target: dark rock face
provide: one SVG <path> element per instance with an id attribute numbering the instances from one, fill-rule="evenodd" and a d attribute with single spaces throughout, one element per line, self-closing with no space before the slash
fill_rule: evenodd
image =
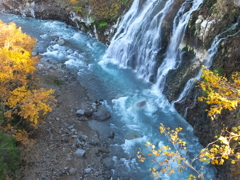
<path id="1" fill-rule="evenodd" d="M 223 32 L 237 22 L 240 14 L 239 6 L 236 1 L 232 0 L 231 1 L 217 0 L 206 0 L 200 8 L 191 15 L 191 19 L 188 25 L 184 39 L 187 48 L 182 49 L 183 52 L 182 57 L 183 61 L 178 70 L 170 73 L 167 81 L 167 85 L 164 91 L 170 102 L 177 99 L 188 79 L 194 77 L 198 71 L 200 67 L 193 68 L 192 63 L 197 59 L 196 52 L 199 51 L 207 51 L 215 37 L 222 32 Z M 191 90 L 191 91 L 184 101 L 180 103 L 175 103 L 175 107 L 182 116 L 193 126 L 195 135 L 199 138 L 201 144 L 205 146 L 209 143 L 215 141 L 214 136 L 219 134 L 223 128 L 223 124 L 227 127 L 239 126 L 240 122 L 236 119 L 234 115 L 239 113 L 239 108 L 234 111 L 224 111 L 214 122 L 207 117 L 207 110 L 210 107 L 204 102 L 200 102 L 196 99 L 203 94 L 196 83 Z M 237 34 L 222 41 L 221 42 L 218 47 L 218 51 L 215 56 L 211 69 L 212 70 L 219 68 L 223 70 L 225 76 L 229 78 L 233 72 L 240 71 L 240 54 L 239 50 L 240 34 Z M 215 166 L 218 170 L 218 176 L 220 180 L 230 179 L 235 180 L 240 179 L 239 174 L 239 165 L 231 165 L 230 161 L 221 166 Z M 231 34 L 237 33 L 239 31 L 239 27 L 234 30 Z M 209 29 L 205 28 L 209 25 Z M 185 113 L 187 108 L 187 114 Z"/>
<path id="2" fill-rule="evenodd" d="M 67 0 L 4 0 L 0 2 L 0 11 L 6 13 L 10 14 L 14 14 L 46 20 L 56 20 L 61 21 L 73 26 L 95 38 L 104 43 L 108 44 L 113 34 L 116 27 L 117 17 L 115 17 L 107 22 L 106 23 L 108 24 L 103 27 L 99 26 L 99 22 L 107 20 L 103 19 L 99 19 L 96 23 L 92 17 L 90 13 L 94 13 L 94 8 L 89 5 L 89 1 L 83 0 L 78 0 L 79 4 L 77 5 L 72 4 Z M 122 6 L 118 14 L 119 18 L 130 5 L 132 1 L 128 1 L 127 5 Z M 79 11 L 81 10 L 76 10 L 76 6 L 82 7 L 84 8 L 84 12 Z"/>

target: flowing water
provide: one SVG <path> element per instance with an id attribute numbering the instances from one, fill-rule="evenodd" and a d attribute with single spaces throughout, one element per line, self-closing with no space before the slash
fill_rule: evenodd
<path id="1" fill-rule="evenodd" d="M 239 33 L 240 31 L 235 32 L 237 33 L 231 33 L 231 31 L 235 30 L 237 26 L 238 28 L 239 22 L 236 23 L 231 26 L 231 27 L 226 30 L 222 32 L 214 38 L 210 48 L 208 49 L 207 54 L 208 55 L 206 59 L 204 59 L 202 65 L 204 65 L 205 68 L 210 68 L 212 64 L 212 62 L 218 50 L 218 45 L 224 40 Z M 196 76 L 190 79 L 189 79 L 180 95 L 179 96 L 176 100 L 172 102 L 173 107 L 176 102 L 180 103 L 184 102 L 190 92 L 194 86 L 195 82 L 198 80 L 200 80 L 202 73 L 202 69 L 200 69 Z M 185 117 L 186 117 L 187 109 L 189 108 L 187 108 L 185 113 L 184 116 Z M 194 104 L 193 105 L 194 107 Z"/>
<path id="2" fill-rule="evenodd" d="M 136 158 L 136 153 L 140 147 L 145 151 L 144 144 L 149 141 L 153 143 L 157 146 L 164 145 L 171 145 L 165 136 L 159 134 L 159 122 L 170 128 L 182 127 L 183 131 L 180 133 L 180 137 L 187 141 L 188 147 L 187 151 L 182 152 L 186 158 L 191 158 L 197 155 L 199 151 L 202 147 L 193 133 L 192 127 L 179 115 L 161 92 L 161 88 L 157 89 L 157 94 L 155 88 L 164 85 L 157 81 L 154 87 L 148 81 L 144 81 L 138 77 L 143 77 L 148 80 L 153 73 L 155 64 L 154 59 L 161 46 L 161 25 L 168 9 L 174 1 L 170 0 L 147 0 L 143 3 L 138 0 L 135 0 L 129 11 L 123 18 L 119 25 L 117 32 L 109 48 L 92 38 L 63 23 L 52 21 L 44 21 L 28 18 L 24 18 L 17 16 L 0 14 L 0 18 L 5 22 L 14 22 L 21 27 L 24 32 L 38 39 L 38 43 L 35 49 L 42 57 L 42 61 L 50 60 L 59 63 L 65 63 L 67 67 L 77 74 L 79 80 L 88 90 L 93 99 L 104 99 L 104 103 L 112 115 L 111 119 L 105 122 L 89 121 L 89 126 L 99 132 L 100 138 L 110 143 L 110 159 L 113 163 L 111 179 L 114 180 L 128 178 L 135 180 L 154 179 L 149 176 L 148 168 L 151 166 L 150 162 L 146 163 L 140 163 Z M 193 1 L 190 10 L 182 9 L 185 3 L 181 6 L 173 23 L 174 32 L 171 43 L 176 40 L 178 45 L 183 37 L 190 13 L 200 5 L 202 1 Z M 169 46 L 167 52 L 174 51 L 173 56 L 166 54 L 164 62 L 160 67 L 158 73 L 158 78 L 162 77 L 162 81 L 169 70 L 176 68 L 178 63 L 177 54 L 172 47 L 177 51 L 177 45 L 173 47 Z M 178 172 L 170 176 L 166 174 L 160 174 L 161 179 L 187 179 L 188 174 L 194 173 L 191 169 L 187 168 L 183 173 Z M 210 165 L 198 163 L 193 165 L 199 170 L 203 164 L 205 167 L 205 179 L 214 179 L 215 169 Z M 56 43 L 59 38 L 63 38 L 66 42 L 62 47 Z M 110 141 L 107 136 L 111 130 L 115 133 L 114 139 Z M 130 64 L 134 71 L 128 68 Z M 160 72 L 163 67 L 167 69 Z M 171 166 L 177 166 L 173 162 Z M 179 37 L 174 37 L 178 33 Z M 132 58 L 137 59 L 134 62 Z"/>

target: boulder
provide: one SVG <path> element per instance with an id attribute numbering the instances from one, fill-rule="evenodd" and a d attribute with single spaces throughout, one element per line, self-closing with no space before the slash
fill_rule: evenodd
<path id="1" fill-rule="evenodd" d="M 142 107 L 146 105 L 146 101 L 141 101 L 136 104 L 136 105 L 138 108 Z"/>
<path id="2" fill-rule="evenodd" d="M 62 39 L 60 39 L 56 42 L 61 46 L 63 46 L 65 43 L 66 42 Z"/>
<path id="3" fill-rule="evenodd" d="M 92 108 L 88 108 L 84 111 L 84 115 L 88 116 L 86 117 L 91 117 L 94 111 Z"/>
<path id="4" fill-rule="evenodd" d="M 108 111 L 101 109 L 97 110 L 99 111 L 93 113 L 92 118 L 95 120 L 99 121 L 103 121 L 108 120 L 111 116 L 111 115 Z"/>

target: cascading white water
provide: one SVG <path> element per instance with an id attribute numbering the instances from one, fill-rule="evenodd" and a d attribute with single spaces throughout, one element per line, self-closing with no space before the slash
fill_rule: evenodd
<path id="1" fill-rule="evenodd" d="M 181 60 L 179 56 L 179 51 L 178 49 L 181 42 L 184 36 L 186 27 L 187 27 L 190 17 L 191 13 L 199 8 L 199 7 L 203 2 L 203 0 L 195 0 L 191 2 L 187 0 L 182 4 L 182 5 L 177 14 L 174 20 L 173 26 L 173 30 L 171 39 L 167 49 L 166 56 L 163 62 L 159 68 L 158 67 L 157 81 L 154 85 L 153 87 L 154 91 L 158 92 L 162 92 L 166 81 L 166 77 L 169 72 L 170 71 L 176 69 L 181 62 Z M 189 3 L 193 3 L 192 4 L 191 8 L 187 11 L 186 10 L 187 6 Z"/>
<path id="2" fill-rule="evenodd" d="M 142 82 L 141 79 L 136 79 L 131 71 L 127 69 L 120 69 L 110 63 L 117 64 L 125 68 L 129 65 L 143 77 L 148 80 L 153 73 L 154 69 L 156 55 L 162 46 L 161 37 L 161 28 L 165 17 L 175 0 L 149 0 L 143 1 L 139 0 L 135 0 L 129 11 L 123 18 L 119 26 L 120 26 L 105 56 L 103 56 L 106 47 L 98 42 L 68 27 L 62 23 L 34 20 L 25 20 L 20 18 L 16 18 L 1 16 L 4 19 L 17 22 L 19 26 L 23 26 L 23 30 L 32 35 L 38 39 L 38 45 L 36 49 L 42 56 L 42 60 L 52 60 L 56 62 L 64 62 L 66 66 L 77 71 L 78 76 L 81 80 L 81 84 L 87 87 L 89 94 L 98 99 L 104 99 L 105 105 L 111 112 L 112 118 L 105 122 L 101 122 L 89 121 L 90 126 L 96 129 L 104 140 L 108 141 L 107 133 L 110 129 L 115 133 L 115 137 L 110 142 L 110 158 L 113 162 L 111 179 L 121 179 L 121 177 L 128 177 L 128 179 L 139 180 L 151 179 L 147 170 L 152 164 L 140 164 L 136 158 L 136 154 L 139 148 L 144 148 L 144 145 L 148 140 L 157 145 L 169 145 L 168 139 L 164 136 L 159 134 L 158 124 L 162 123 L 171 128 L 181 127 L 184 129 L 179 136 L 188 143 L 188 152 L 183 157 L 190 158 L 195 157 L 199 152 L 202 147 L 193 133 L 192 127 L 173 109 L 164 96 L 160 94 L 155 94 L 151 92 L 149 83 Z M 190 10 L 183 8 L 180 9 L 173 25 L 174 31 L 178 35 L 173 37 L 179 43 L 172 49 L 168 46 L 168 51 L 174 52 L 175 47 L 176 51 L 183 36 L 187 22 L 191 12 L 199 5 L 201 1 L 194 0 Z M 189 167 L 183 173 L 177 172 L 170 176 L 166 173 L 160 173 L 159 176 L 164 180 L 184 180 L 189 174 L 194 173 Z M 214 175 L 215 171 L 211 165 L 201 164 L 200 161 L 193 165 L 199 170 L 201 166 L 205 166 L 204 173 L 207 179 L 215 179 Z M 57 45 L 54 39 L 56 36 L 65 39 L 66 45 L 61 46 Z M 165 67 L 170 71 L 170 67 L 175 68 L 178 63 L 177 61 L 172 64 L 165 63 Z M 167 75 L 166 71 L 161 75 Z M 184 7 L 188 1 L 186 1 Z"/>
<path id="3" fill-rule="evenodd" d="M 156 64 L 156 56 L 162 46 L 161 41 L 161 29 L 163 21 L 166 15 L 169 11 L 174 0 L 147 0 L 142 5 L 140 0 L 135 0 L 132 5 L 130 9 L 124 16 L 119 25 L 116 33 L 112 40 L 110 45 L 108 48 L 104 59 L 107 59 L 113 63 L 117 64 L 121 67 L 125 68 L 130 67 L 134 69 L 135 73 L 139 76 L 144 78 L 148 81 L 154 73 L 154 69 Z M 106 60 L 103 61 L 106 63 Z"/>
<path id="4" fill-rule="evenodd" d="M 234 36 L 239 33 L 239 31 L 233 34 L 227 35 L 225 37 L 221 37 L 223 36 L 227 33 L 235 29 L 239 24 L 239 22 L 236 23 L 232 25 L 232 26 L 215 37 L 212 43 L 210 48 L 208 49 L 207 54 L 207 58 L 204 60 L 200 60 L 206 68 L 210 68 L 212 64 L 214 57 L 218 50 L 218 46 L 221 41 L 226 39 L 232 36 Z M 183 102 L 186 98 L 187 97 L 196 81 L 200 80 L 202 72 L 202 69 L 200 69 L 200 70 L 196 76 L 190 79 L 189 79 L 180 95 L 179 95 L 178 99 L 172 102 L 173 107 L 176 102 L 180 103 Z M 186 113 L 185 111 L 185 115 L 186 117 Z"/>

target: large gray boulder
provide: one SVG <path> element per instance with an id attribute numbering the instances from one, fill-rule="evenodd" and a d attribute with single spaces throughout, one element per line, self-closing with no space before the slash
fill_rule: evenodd
<path id="1" fill-rule="evenodd" d="M 103 121 L 108 120 L 111 116 L 111 114 L 109 113 L 110 112 L 101 107 L 99 107 L 97 112 L 94 112 L 92 116 L 93 119 L 99 121 Z"/>

